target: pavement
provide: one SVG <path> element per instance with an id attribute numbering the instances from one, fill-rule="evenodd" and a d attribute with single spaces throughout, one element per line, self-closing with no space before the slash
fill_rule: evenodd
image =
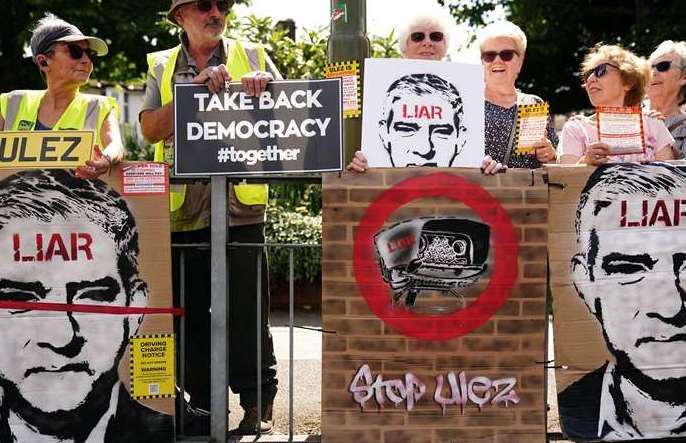
<path id="1" fill-rule="evenodd" d="M 322 333 L 316 329 L 321 328 L 321 315 L 319 311 L 295 311 L 294 324 L 299 327 L 293 329 L 294 334 L 293 389 L 293 434 L 300 437 L 293 441 L 304 441 L 301 436 L 320 436 L 321 408 L 321 369 Z M 287 311 L 277 311 L 271 313 L 271 331 L 273 336 L 277 366 L 278 390 L 273 409 L 276 435 L 289 436 L 289 332 Z M 229 399 L 229 421 L 231 429 L 237 427 L 243 415 L 238 396 L 230 392 Z M 282 440 L 271 440 L 265 437 L 258 441 L 284 441 Z M 256 441 L 251 437 L 248 441 Z"/>
<path id="2" fill-rule="evenodd" d="M 293 374 L 294 378 L 293 395 L 293 442 L 319 442 L 321 415 L 321 360 L 322 340 L 320 311 L 296 311 L 294 321 L 294 349 Z M 275 435 L 258 438 L 251 436 L 233 439 L 232 442 L 278 442 L 288 441 L 289 435 L 289 332 L 287 311 L 272 312 L 271 327 L 277 361 L 277 375 L 279 382 L 279 388 L 274 405 Z M 547 428 L 549 441 L 557 443 L 569 442 L 562 438 L 559 420 L 554 369 L 548 369 L 547 401 L 548 405 Z M 231 429 L 237 427 L 242 417 L 242 412 L 238 396 L 230 392 L 229 399 L 229 420 Z M 552 320 L 548 324 L 549 334 L 548 360 L 554 360 Z"/>

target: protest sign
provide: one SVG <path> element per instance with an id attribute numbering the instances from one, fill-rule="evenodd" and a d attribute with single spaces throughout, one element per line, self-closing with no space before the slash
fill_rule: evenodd
<path id="1" fill-rule="evenodd" d="M 322 433 L 327 442 L 423 441 L 430 442 L 522 441 L 545 442 L 544 361 L 546 319 L 547 193 L 542 171 L 512 170 L 500 176 L 485 176 L 478 170 L 462 168 L 431 169 L 427 168 L 378 169 L 360 175 L 325 175 L 323 182 L 323 280 L 322 309 L 323 329 L 332 333 L 323 336 L 322 389 Z"/>
<path id="2" fill-rule="evenodd" d="M 610 155 L 639 154 L 645 152 L 643 121 L 642 113 L 639 107 L 618 108 L 612 107 L 601 107 L 596 110 L 596 117 L 598 132 L 598 141 L 605 143 L 609 146 Z"/>
<path id="3" fill-rule="evenodd" d="M 362 142 L 362 149 L 371 167 L 436 166 L 440 167 L 457 166 L 480 167 L 484 157 L 484 93 L 483 70 L 482 65 L 417 60 L 380 59 L 365 59 Z"/>
<path id="4" fill-rule="evenodd" d="M 172 315 L 180 313 L 172 307 L 170 270 L 171 266 L 169 227 L 167 194 L 122 196 L 119 169 L 128 165 L 118 165 L 101 179 L 85 180 L 64 169 L 0 170 L 0 252 L 0 352 L 0 383 L 3 392 L 0 419 L 0 440 L 24 442 L 46 441 L 133 442 L 174 442 L 174 399 L 159 398 L 136 401 L 128 391 L 140 373 L 131 374 L 128 352 L 129 340 L 139 336 L 173 333 Z M 159 396 L 174 396 L 173 365 L 167 373 L 168 381 Z M 146 394 L 152 393 L 148 384 Z"/>
<path id="5" fill-rule="evenodd" d="M 666 164 L 625 164 L 606 164 L 599 167 L 550 167 L 550 273 L 552 284 L 556 376 L 560 422 L 565 436 L 575 441 L 666 439 L 672 438 L 683 441 L 686 436 L 684 417 L 686 354 L 684 350 L 686 331 L 686 311 L 682 274 L 686 263 L 684 226 L 686 221 L 686 167 Z"/>
<path id="6" fill-rule="evenodd" d="M 280 81 L 270 82 L 267 90 L 256 98 L 244 93 L 240 84 L 232 84 L 225 92 L 210 94 L 205 86 L 182 84 L 175 85 L 175 175 L 231 175 L 334 171 L 342 169 L 342 130 L 341 79 Z"/>

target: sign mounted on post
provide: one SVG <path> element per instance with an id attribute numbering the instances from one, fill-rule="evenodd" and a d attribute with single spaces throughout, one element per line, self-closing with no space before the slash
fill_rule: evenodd
<path id="1" fill-rule="evenodd" d="M 84 164 L 86 160 L 90 160 L 92 156 L 94 133 L 90 131 L 37 131 L 33 132 L 25 131 L 9 132 L 0 132 L 0 168 L 73 168 Z"/>
<path id="2" fill-rule="evenodd" d="M 205 86 L 191 85 L 175 85 L 175 175 L 232 175 L 338 171 L 342 169 L 342 130 L 341 79 L 281 81 L 271 82 L 267 90 L 256 98 L 244 93 L 240 84 L 231 84 L 229 89 L 219 94 L 210 94 Z"/>

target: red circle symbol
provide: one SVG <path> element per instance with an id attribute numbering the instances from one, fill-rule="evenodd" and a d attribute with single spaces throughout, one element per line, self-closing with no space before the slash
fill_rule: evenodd
<path id="1" fill-rule="evenodd" d="M 409 178 L 388 189 L 371 203 L 360 221 L 355 238 L 353 263 L 356 280 L 361 293 L 372 311 L 388 325 L 404 335 L 423 340 L 447 340 L 467 334 L 483 324 L 506 302 L 516 281 L 518 270 L 518 243 L 514 228 L 506 211 L 494 197 L 481 187 L 463 178 L 446 173 L 435 173 L 425 176 Z M 388 287 L 381 275 L 374 245 L 374 237 L 395 210 L 412 201 L 432 197 L 442 197 L 466 204 L 491 228 L 491 250 L 495 249 L 493 270 L 487 286 L 477 299 L 466 307 L 449 314 L 440 315 L 428 314 L 419 314 L 400 306 L 393 306 Z"/>

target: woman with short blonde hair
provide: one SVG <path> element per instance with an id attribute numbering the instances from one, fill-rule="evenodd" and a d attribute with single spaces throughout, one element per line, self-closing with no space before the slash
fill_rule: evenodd
<path id="1" fill-rule="evenodd" d="M 650 70 L 646 61 L 620 46 L 598 44 L 586 55 L 581 65 L 582 85 L 585 89 L 593 107 L 618 107 L 639 106 L 643 98 L 650 76 Z M 597 166 L 605 163 L 654 161 L 659 160 L 670 160 L 674 158 L 672 147 L 674 140 L 661 120 L 649 116 L 643 113 L 643 121 L 645 152 L 638 154 L 610 155 L 610 147 L 605 143 L 598 141 L 597 120 L 596 113 L 590 116 L 571 119 L 564 125 L 560 138 L 560 163 L 579 163 Z"/>

